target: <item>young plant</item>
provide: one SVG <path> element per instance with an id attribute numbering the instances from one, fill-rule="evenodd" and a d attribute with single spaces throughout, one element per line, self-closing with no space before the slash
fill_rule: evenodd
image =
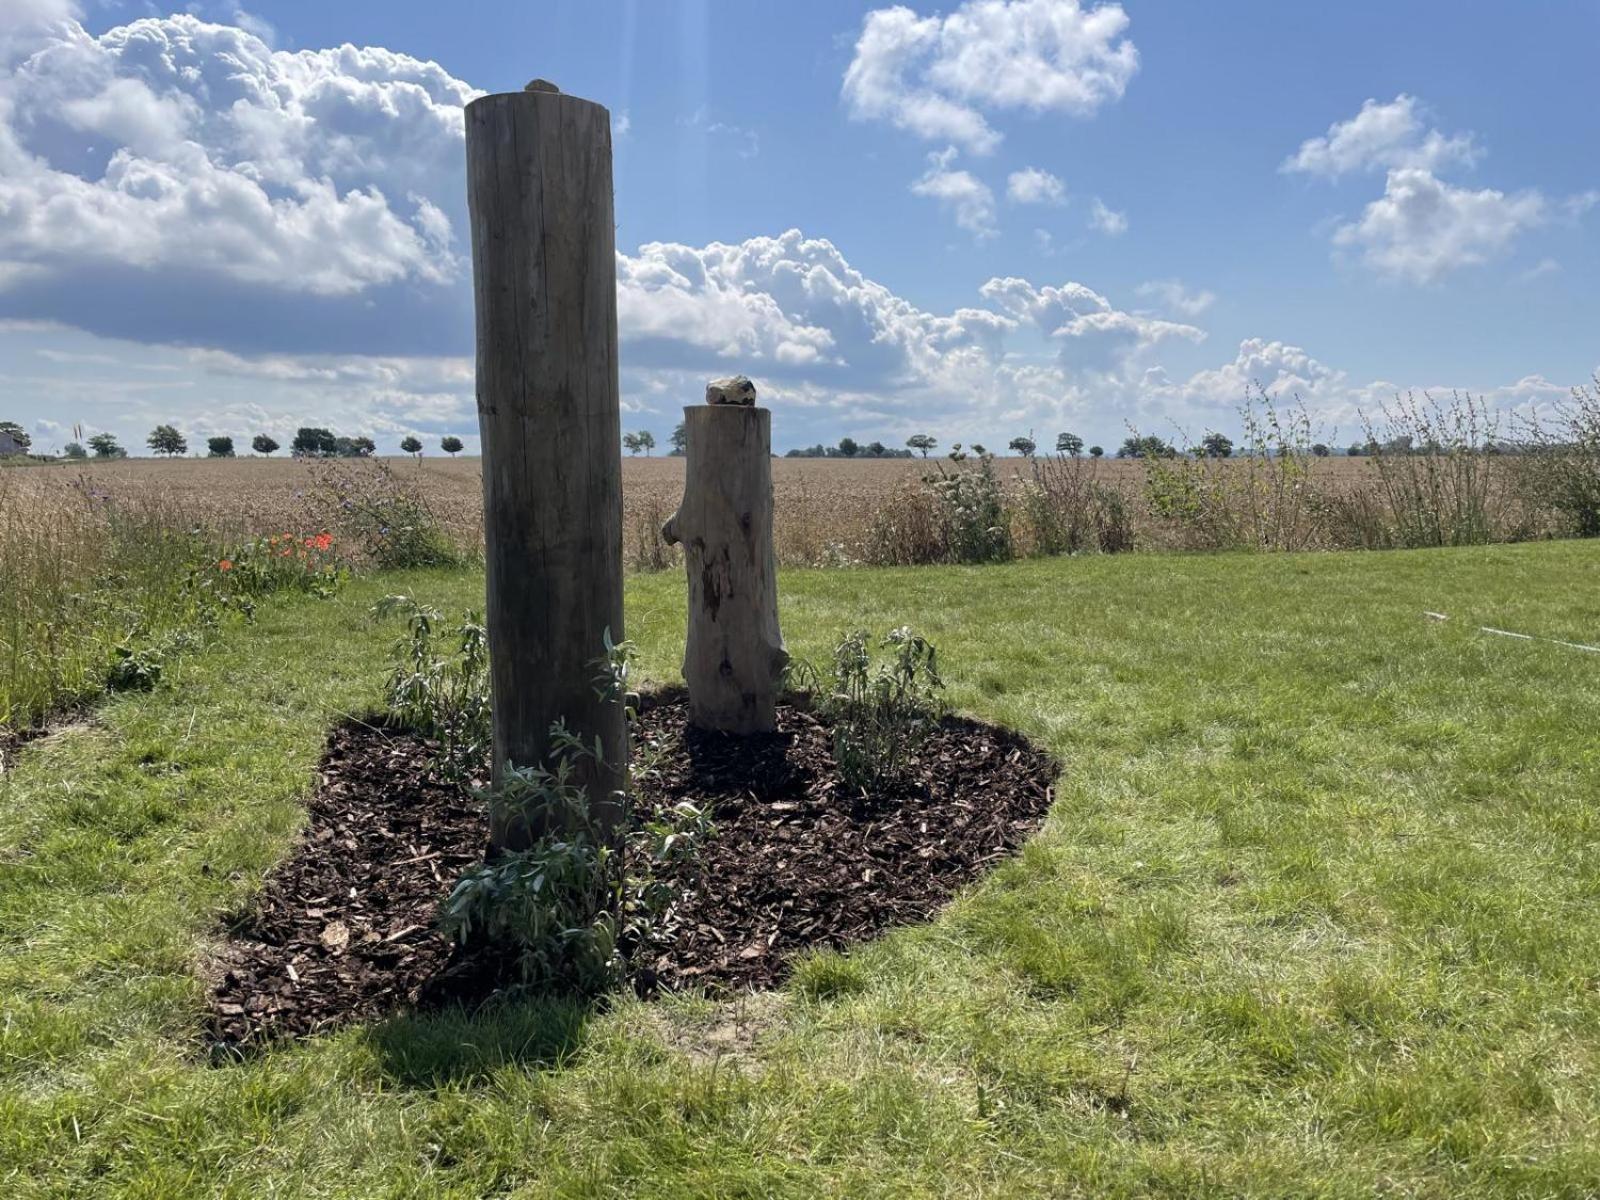
<path id="1" fill-rule="evenodd" d="M 440 769 L 447 778 L 463 782 L 482 772 L 488 761 L 492 730 L 486 629 L 477 613 L 467 613 L 456 625 L 447 625 L 439 611 L 403 595 L 388 595 L 373 610 L 378 617 L 404 616 L 407 628 L 392 649 L 393 666 L 386 684 L 386 704 L 397 722 L 440 742 Z"/>
<path id="2" fill-rule="evenodd" d="M 815 707 L 831 723 L 834 758 L 844 784 L 853 792 L 865 794 L 881 791 L 899 779 L 909 758 L 921 747 L 944 714 L 936 648 L 904 625 L 889 632 L 879 646 L 889 652 L 886 660 L 873 664 L 869 634 L 862 630 L 844 634 L 835 646 L 829 677 L 824 680 L 810 665 L 798 663 L 789 675 L 796 686 L 811 686 Z"/>
<path id="3" fill-rule="evenodd" d="M 549 763 L 521 766 L 507 763 L 495 785 L 481 791 L 496 824 L 520 826 L 532 834 L 529 845 L 473 869 L 459 880 L 440 910 L 441 927 L 458 941 L 490 943 L 513 958 L 520 987 L 535 991 L 594 995 L 624 980 L 630 962 L 660 947 L 670 937 L 682 890 L 662 877 L 663 868 L 694 861 L 711 829 L 707 814 L 685 802 L 641 826 L 633 825 L 625 793 L 615 798 L 624 816 L 620 832 L 607 826 L 582 780 L 585 759 L 603 764 L 604 747 L 597 740 L 589 744 L 558 721 L 549 728 Z M 627 685 L 636 653 L 631 642 L 612 643 L 608 632 L 595 682 L 602 699 L 632 707 Z"/>

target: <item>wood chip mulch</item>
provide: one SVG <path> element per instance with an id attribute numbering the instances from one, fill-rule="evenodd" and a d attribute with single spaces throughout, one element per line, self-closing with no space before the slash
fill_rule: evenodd
<path id="1" fill-rule="evenodd" d="M 960 888 L 1015 851 L 1039 827 L 1049 806 L 1057 764 L 1017 734 L 967 719 L 948 718 L 910 763 L 899 787 L 870 801 L 848 795 L 837 777 L 827 726 L 804 707 L 781 706 L 778 733 L 742 738 L 687 729 L 685 701 L 680 690 L 644 697 L 635 737 L 640 815 L 687 800 L 710 811 L 716 828 L 697 863 L 671 869 L 684 891 L 672 945 L 634 979 L 641 992 L 697 986 L 766 988 L 783 981 L 795 952 L 811 947 L 845 947 L 892 927 L 927 920 Z M 242 1048 L 437 1002 L 481 998 L 491 975 L 458 955 L 433 926 L 437 906 L 457 876 L 484 857 L 486 821 L 480 804 L 431 770 L 431 747 L 411 734 L 349 721 L 332 731 L 303 839 L 227 932 L 210 998 L 207 1035 L 215 1047 Z"/>

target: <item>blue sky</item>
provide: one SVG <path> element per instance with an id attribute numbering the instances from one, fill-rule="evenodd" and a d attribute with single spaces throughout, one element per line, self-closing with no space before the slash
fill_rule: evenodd
<path id="1" fill-rule="evenodd" d="M 1399 389 L 1472 389 L 1504 408 L 1549 403 L 1600 367 L 1599 109 L 1593 88 L 1600 5 L 1179 3 L 971 0 L 964 4 L 584 3 L 196 3 L 179 12 L 143 3 L 0 0 L 0 418 L 22 420 L 42 446 L 61 445 L 74 425 L 114 431 L 132 448 L 157 421 L 240 438 L 316 422 L 393 446 L 404 433 L 475 435 L 459 106 L 478 92 L 516 89 L 540 75 L 613 111 L 625 426 L 665 435 L 710 376 L 746 371 L 773 408 L 779 447 L 852 437 L 898 443 L 913 432 L 996 445 L 1030 429 L 1044 441 L 1066 428 L 1112 446 L 1132 427 L 1163 432 L 1233 431 L 1246 384 L 1304 400 L 1330 438 L 1353 439 L 1365 412 Z"/>

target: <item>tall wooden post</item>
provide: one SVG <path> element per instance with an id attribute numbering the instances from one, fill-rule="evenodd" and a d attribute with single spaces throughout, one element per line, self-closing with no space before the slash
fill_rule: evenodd
<path id="1" fill-rule="evenodd" d="M 603 105 L 561 94 L 537 79 L 523 92 L 482 96 L 466 106 L 466 141 L 477 333 L 476 387 L 481 436 L 495 769 L 548 762 L 548 727 L 559 718 L 591 745 L 598 736 L 607 762 L 601 770 L 587 765 L 583 777 L 601 821 L 614 826 L 621 816 L 612 796 L 622 786 L 626 736 L 622 706 L 597 698 L 593 681 L 605 634 L 623 639 L 620 426 L 610 114 Z M 537 832 L 500 820 L 490 830 L 494 847 L 516 849 Z"/>
<path id="2" fill-rule="evenodd" d="M 662 530 L 666 541 L 684 545 L 688 587 L 688 628 L 683 671 L 689 694 L 690 722 L 698 727 L 744 734 L 774 730 L 776 698 L 788 658 L 778 622 L 775 560 L 772 535 L 771 411 L 754 406 L 755 388 L 746 377 L 715 381 L 707 388 L 707 405 L 684 408 L 687 439 L 684 496 L 679 509 Z"/>

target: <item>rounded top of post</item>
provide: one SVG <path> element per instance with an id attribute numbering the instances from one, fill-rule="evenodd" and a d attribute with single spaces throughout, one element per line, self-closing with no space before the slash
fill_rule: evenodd
<path id="1" fill-rule="evenodd" d="M 560 88 L 551 82 L 542 78 L 536 78 L 527 83 L 523 91 L 560 94 Z"/>
<path id="2" fill-rule="evenodd" d="M 754 406 L 756 402 L 756 387 L 746 375 L 711 380 L 706 387 L 705 404 L 712 405 Z"/>

